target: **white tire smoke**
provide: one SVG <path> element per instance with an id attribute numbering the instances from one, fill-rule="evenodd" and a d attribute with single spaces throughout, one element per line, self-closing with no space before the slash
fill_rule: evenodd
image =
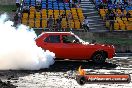
<path id="1" fill-rule="evenodd" d="M 13 22 L 12 21 L 8 21 L 7 16 L 8 15 L 4 14 L 0 16 L 0 70 L 10 70 L 8 69 L 17 70 L 38 70 L 42 68 L 47 68 L 54 63 L 55 54 L 54 53 L 47 50 L 48 51 L 43 50 L 39 47 L 36 45 L 35 38 L 37 37 L 35 33 L 32 29 L 30 29 L 26 26 L 22 25 L 18 26 L 17 30 L 16 28 L 12 26 L 13 24 Z"/>

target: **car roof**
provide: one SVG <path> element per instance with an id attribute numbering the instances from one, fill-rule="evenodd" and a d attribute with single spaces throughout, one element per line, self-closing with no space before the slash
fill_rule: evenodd
<path id="1" fill-rule="evenodd" d="M 38 38 L 45 34 L 74 34 L 71 32 L 43 32 L 39 35 L 38 35 L 37 39 Z"/>
<path id="2" fill-rule="evenodd" d="M 60 33 L 59 34 L 61 33 L 62 34 L 68 33 L 72 33 L 70 32 L 44 32 L 42 33 L 51 34 L 49 33 L 54 34 L 52 33 L 56 34 Z"/>

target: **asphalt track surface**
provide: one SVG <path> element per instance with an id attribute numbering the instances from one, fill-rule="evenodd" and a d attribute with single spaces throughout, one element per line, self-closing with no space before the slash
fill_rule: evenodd
<path id="1" fill-rule="evenodd" d="M 103 64 L 96 64 L 91 61 L 88 62 L 84 61 L 56 61 L 51 67 L 47 69 L 43 69 L 35 71 L 31 70 L 8 70 L 0 71 L 0 77 L 2 81 L 1 83 L 0 81 L 0 88 L 16 88 L 14 87 L 23 88 L 74 88 L 72 87 L 79 88 L 91 88 L 95 87 L 100 88 L 105 87 L 110 88 L 108 87 L 123 88 L 131 88 L 132 84 L 130 82 L 129 86 L 127 83 L 124 87 L 124 84 L 119 84 L 112 86 L 114 85 L 104 84 L 87 84 L 83 86 L 81 86 L 76 82 L 75 77 L 76 72 L 79 66 L 81 65 L 83 69 L 90 73 L 101 73 L 103 74 L 108 72 L 109 73 L 127 73 L 132 74 L 132 58 L 130 57 L 115 57 L 115 58 L 111 60 L 107 60 L 107 62 Z M 6 87 L 3 87 L 4 86 Z"/>

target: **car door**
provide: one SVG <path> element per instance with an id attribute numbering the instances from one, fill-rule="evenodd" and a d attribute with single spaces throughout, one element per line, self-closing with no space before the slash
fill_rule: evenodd
<path id="1" fill-rule="evenodd" d="M 62 47 L 63 51 L 63 55 L 66 55 L 64 57 L 68 59 L 74 59 L 72 60 L 77 59 L 82 59 L 87 58 L 86 55 L 87 57 L 87 52 L 86 54 L 87 50 L 86 45 L 84 45 L 78 42 L 74 42 L 75 40 L 78 41 L 80 40 L 76 40 L 78 39 L 73 35 L 62 35 L 62 40 L 63 44 L 62 42 L 63 46 Z"/>
<path id="2" fill-rule="evenodd" d="M 62 51 L 61 47 L 62 45 L 61 44 L 60 35 L 54 34 L 51 35 L 51 34 L 47 36 L 43 41 L 44 41 L 43 44 L 44 44 L 43 48 L 52 52 L 55 53 L 55 57 L 58 58 L 60 57 Z"/>

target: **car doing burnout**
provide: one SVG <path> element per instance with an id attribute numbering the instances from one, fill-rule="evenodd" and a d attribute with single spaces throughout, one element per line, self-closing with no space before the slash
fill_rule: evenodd
<path id="1" fill-rule="evenodd" d="M 104 63 L 106 59 L 106 58 L 111 59 L 115 54 L 115 49 L 113 45 L 100 44 L 96 43 L 91 43 L 85 42 L 76 35 L 74 33 L 68 32 L 43 32 L 36 40 L 36 44 L 40 47 L 45 50 L 48 50 L 55 53 L 56 58 L 55 59 L 59 60 L 63 60 L 67 59 L 72 60 L 91 60 L 96 63 Z"/>

